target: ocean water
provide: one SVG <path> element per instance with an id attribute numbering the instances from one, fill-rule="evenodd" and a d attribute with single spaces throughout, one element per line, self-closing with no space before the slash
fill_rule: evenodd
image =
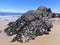
<path id="1" fill-rule="evenodd" d="M 0 21 L 7 21 L 12 22 L 16 21 L 19 17 L 22 17 L 20 16 L 24 13 L 12 13 L 4 12 L 0 12 Z"/>
<path id="2" fill-rule="evenodd" d="M 20 16 L 0 16 L 0 21 L 6 21 L 13 22 L 17 20 Z"/>

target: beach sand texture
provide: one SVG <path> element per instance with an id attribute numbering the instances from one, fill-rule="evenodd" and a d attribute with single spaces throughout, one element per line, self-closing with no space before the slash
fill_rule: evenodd
<path id="1" fill-rule="evenodd" d="M 49 35 L 44 35 L 36 37 L 36 39 L 34 40 L 32 40 L 26 43 L 14 42 L 10 42 L 13 38 L 15 36 L 7 36 L 4 32 L 5 27 L 6 28 L 8 23 L 10 22 L 6 21 L 0 21 L 0 31 L 2 31 L 0 34 L 0 45 L 60 45 L 60 19 L 56 18 L 50 20 L 53 22 L 53 28 L 50 30 L 52 30 Z"/>

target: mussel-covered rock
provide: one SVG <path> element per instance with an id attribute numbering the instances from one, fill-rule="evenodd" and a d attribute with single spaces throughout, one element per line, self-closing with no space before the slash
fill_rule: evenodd
<path id="1" fill-rule="evenodd" d="M 51 21 L 49 19 L 51 18 L 52 12 L 50 8 L 48 8 L 40 6 L 37 10 L 32 10 L 25 12 L 27 13 L 21 14 L 23 15 L 14 22 L 11 22 L 9 23 L 7 29 L 6 27 L 5 31 L 9 37 L 10 36 L 17 34 L 16 35 L 11 42 L 17 41 L 20 42 L 28 42 L 30 40 L 34 40 L 37 36 L 41 36 L 45 34 L 50 34 L 48 33 L 52 30 L 50 30 L 53 26 Z"/>

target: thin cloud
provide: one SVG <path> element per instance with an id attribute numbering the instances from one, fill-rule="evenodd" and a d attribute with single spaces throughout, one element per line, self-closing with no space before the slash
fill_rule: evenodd
<path id="1" fill-rule="evenodd" d="M 53 12 L 58 13 L 60 13 L 60 10 L 58 9 L 54 10 L 53 11 Z"/>
<path id="2" fill-rule="evenodd" d="M 27 12 L 22 10 L 18 10 L 8 9 L 0 9 L 0 12 L 7 12 L 18 13 L 22 13 Z"/>

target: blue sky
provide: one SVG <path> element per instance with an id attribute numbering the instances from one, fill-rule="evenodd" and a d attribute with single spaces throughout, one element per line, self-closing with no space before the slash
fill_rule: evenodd
<path id="1" fill-rule="evenodd" d="M 38 7 L 42 5 L 43 6 L 45 6 L 52 9 L 53 12 L 60 12 L 60 0 L 0 0 L 0 12 L 22 12 L 22 13 L 27 11 L 28 10 L 34 10 L 38 8 Z"/>

